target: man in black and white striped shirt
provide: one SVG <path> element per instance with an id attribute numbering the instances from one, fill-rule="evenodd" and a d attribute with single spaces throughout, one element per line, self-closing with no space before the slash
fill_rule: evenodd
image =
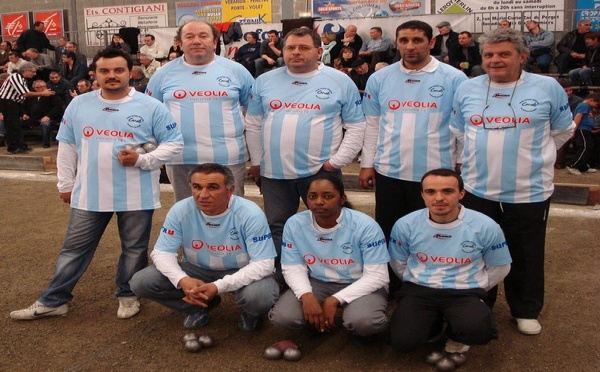
<path id="1" fill-rule="evenodd" d="M 22 129 L 20 125 L 19 117 L 21 113 L 22 104 L 27 97 L 35 97 L 50 96 L 56 93 L 47 89 L 40 92 L 30 92 L 26 80 L 33 78 L 36 74 L 36 66 L 29 61 L 20 66 L 18 73 L 13 73 L 4 83 L 0 88 L 0 111 L 4 116 L 6 135 L 7 150 L 9 154 L 20 154 L 29 153 L 31 150 L 25 142 Z"/>

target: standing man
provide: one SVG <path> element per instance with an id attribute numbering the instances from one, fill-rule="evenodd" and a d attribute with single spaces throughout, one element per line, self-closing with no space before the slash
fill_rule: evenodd
<path id="1" fill-rule="evenodd" d="M 246 170 L 245 163 L 248 159 L 244 133 L 245 127 L 241 106 L 247 106 L 253 81 L 252 77 L 244 67 L 235 62 L 215 55 L 215 51 L 219 33 L 213 25 L 198 21 L 191 21 L 178 28 L 177 36 L 182 42 L 184 56 L 174 60 L 157 70 L 148 83 L 147 94 L 164 103 L 174 116 L 181 129 L 184 140 L 184 151 L 169 163 L 166 170 L 173 187 L 176 202 L 192 195 L 188 183 L 188 174 L 196 165 L 206 163 L 216 163 L 227 166 L 232 170 L 235 180 L 234 194 L 243 196 Z"/>
<path id="2" fill-rule="evenodd" d="M 430 55 L 430 49 L 433 43 L 431 26 L 421 21 L 408 21 L 397 27 L 396 34 L 397 47 L 403 57 L 399 62 L 373 74 L 367 83 L 363 105 L 367 123 L 358 185 L 369 190 L 375 187 L 376 210 L 375 217 L 387 238 L 394 223 L 401 217 L 424 206 L 420 193 L 420 178 L 429 170 L 442 167 L 453 169 L 455 164 L 454 148 L 449 127 L 453 94 L 460 83 L 468 79 L 466 75 L 449 65 L 441 63 Z"/>
<path id="3" fill-rule="evenodd" d="M 322 53 L 320 36 L 312 30 L 298 28 L 289 32 L 284 39 L 284 48 L 285 67 L 270 72 L 258 78 L 252 89 L 252 94 L 246 117 L 248 145 L 252 161 L 248 178 L 261 181 L 265 210 L 276 248 L 280 252 L 284 225 L 288 218 L 297 212 L 300 197 L 306 203 L 308 185 L 316 174 L 331 172 L 341 177 L 341 169 L 352 161 L 359 151 L 363 139 L 364 121 L 359 92 L 350 78 L 342 72 L 323 65 L 320 61 Z M 278 266 L 277 280 L 283 280 Z"/>
<path id="4" fill-rule="evenodd" d="M 449 58 L 448 54 L 451 49 L 455 47 L 458 43 L 458 33 L 452 30 L 450 22 L 444 21 L 437 24 L 439 34 L 435 37 L 433 46 L 431 50 L 431 54 L 437 59 L 442 62 L 447 63 L 449 62 Z"/>
<path id="5" fill-rule="evenodd" d="M 569 70 L 582 66 L 585 58 L 586 48 L 584 37 L 591 30 L 591 20 L 584 19 L 577 22 L 577 29 L 576 29 L 565 34 L 557 44 L 556 48 L 559 53 L 556 59 L 556 63 L 560 74 L 563 75 L 569 72 Z"/>
<path id="6" fill-rule="evenodd" d="M 192 196 L 176 203 L 169 212 L 163 225 L 159 238 L 151 255 L 155 265 L 147 268 L 136 274 L 130 282 L 135 295 L 153 300 L 174 310 L 185 313 L 184 328 L 197 329 L 207 324 L 209 320 L 208 311 L 220 303 L 220 294 L 231 292 L 235 293 L 237 305 L 243 310 L 237 326 L 244 331 L 256 331 L 262 326 L 263 317 L 279 298 L 279 289 L 273 277 L 275 251 L 266 219 L 261 209 L 254 203 L 244 198 L 233 195 L 234 183 L 233 173 L 226 167 L 212 162 L 196 166 L 190 173 L 189 180 Z M 179 262 L 177 257 L 182 250 L 183 262 Z"/>
<path id="7" fill-rule="evenodd" d="M 182 149 L 181 134 L 170 113 L 158 102 L 127 86 L 133 62 L 127 53 L 112 48 L 99 51 L 94 60 L 96 76 L 101 87 L 100 91 L 79 96 L 73 100 L 66 110 L 58 134 L 59 148 L 57 158 L 59 195 L 62 201 L 71 204 L 71 215 L 64 244 L 60 252 L 53 279 L 37 301 L 28 308 L 11 312 L 9 317 L 20 320 L 31 320 L 43 317 L 65 315 L 68 311 L 68 302 L 73 298 L 72 291 L 90 263 L 105 229 L 114 214 L 116 213 L 122 252 L 119 260 L 116 277 L 117 290 L 115 295 L 119 300 L 118 318 L 129 318 L 138 313 L 140 304 L 130 288 L 129 281 L 136 272 L 147 266 L 147 252 L 154 209 L 160 207 L 159 168 Z M 149 141 L 153 137 L 158 143 L 156 150 L 142 155 L 129 148 Z"/>
<path id="8" fill-rule="evenodd" d="M 260 58 L 255 60 L 255 69 L 256 73 L 255 78 L 263 74 L 267 68 L 281 67 L 284 63 L 282 45 L 282 41 L 279 36 L 279 32 L 276 30 L 270 30 L 267 34 L 268 39 L 261 43 L 260 52 Z"/>
<path id="9" fill-rule="evenodd" d="M 513 29 L 495 29 L 479 38 L 482 49 L 483 67 L 487 74 L 471 79 L 460 86 L 455 95 L 451 129 L 458 139 L 461 149 L 464 142 L 461 163 L 466 192 L 463 205 L 486 214 L 500 224 L 505 234 L 513 261 L 511 271 L 504 281 L 506 298 L 512 314 L 521 333 L 531 335 L 540 334 L 541 326 L 537 319 L 543 307 L 544 293 L 544 256 L 546 225 L 553 188 L 553 168 L 557 149 L 570 138 L 573 131 L 572 117 L 566 94 L 561 86 L 552 78 L 525 72 L 521 69 L 528 56 L 528 49 L 521 33 Z M 495 298 L 495 289 L 488 294 L 492 305 Z"/>
<path id="10" fill-rule="evenodd" d="M 30 48 L 33 48 L 41 52 L 45 49 L 53 50 L 54 52 L 55 48 L 50 42 L 44 31 L 45 23 L 40 21 L 36 21 L 31 29 L 23 31 L 17 40 L 17 48 L 20 53 L 26 52 L 25 51 Z"/>
<path id="11" fill-rule="evenodd" d="M 55 94 L 55 92 L 45 89 L 34 92 L 30 91 L 27 84 L 26 79 L 32 79 L 36 73 L 36 66 L 30 62 L 23 62 L 20 66 L 17 73 L 12 73 L 9 77 L 0 87 L 0 111 L 3 115 L 6 132 L 5 136 L 6 140 L 8 154 L 25 154 L 33 151 L 28 146 L 24 139 L 23 132 L 20 121 L 22 106 L 26 98 L 33 97 L 47 97 Z"/>
<path id="12" fill-rule="evenodd" d="M 531 65 L 536 64 L 542 73 L 549 73 L 549 67 L 552 61 L 552 51 L 554 44 L 554 35 L 552 32 L 540 28 L 538 21 L 534 20 L 528 20 L 525 25 L 528 31 L 524 35 L 529 51 L 529 56 L 525 67 L 527 71 L 531 71 Z"/>
<path id="13" fill-rule="evenodd" d="M 165 57 L 165 53 L 159 46 L 155 39 L 155 36 L 151 34 L 148 34 L 143 37 L 144 45 L 139 49 L 140 54 L 144 54 L 148 55 L 154 59 L 161 59 Z"/>

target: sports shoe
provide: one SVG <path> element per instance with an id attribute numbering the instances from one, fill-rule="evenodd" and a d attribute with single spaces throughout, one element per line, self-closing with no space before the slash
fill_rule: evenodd
<path id="1" fill-rule="evenodd" d="M 515 319 L 517 323 L 518 330 L 523 334 L 528 335 L 536 335 L 540 333 L 542 328 L 540 324 L 537 320 L 538 319 L 529 319 L 515 318 Z"/>
<path id="2" fill-rule="evenodd" d="M 209 322 L 210 318 L 208 313 L 219 305 L 221 301 L 221 296 L 215 296 L 209 303 L 207 308 L 202 308 L 197 312 L 193 314 L 189 314 L 184 320 L 184 328 L 189 329 L 198 329 L 204 326 Z"/>
<path id="3" fill-rule="evenodd" d="M 56 307 L 50 307 L 45 305 L 38 301 L 37 301 L 29 307 L 25 309 L 18 310 L 10 312 L 10 317 L 14 319 L 23 320 L 32 320 L 41 318 L 46 317 L 59 316 L 63 316 L 67 314 L 68 310 L 68 306 L 66 303 L 60 306 Z"/>
<path id="4" fill-rule="evenodd" d="M 581 175 L 581 173 L 578 169 L 569 167 L 567 165 L 566 170 L 567 168 L 568 172 L 574 175 Z"/>
<path id="5" fill-rule="evenodd" d="M 590 168 L 584 173 L 597 173 L 598 171 L 598 170 L 594 168 Z"/>
<path id="6" fill-rule="evenodd" d="M 140 303 L 137 297 L 119 297 L 119 307 L 117 313 L 118 318 L 123 319 L 127 319 L 132 317 L 139 313 L 140 309 Z"/>
<path id="7" fill-rule="evenodd" d="M 263 320 L 262 316 L 255 315 L 251 315 L 243 311 L 237 323 L 237 327 L 244 331 L 249 332 L 255 331 L 263 327 Z"/>

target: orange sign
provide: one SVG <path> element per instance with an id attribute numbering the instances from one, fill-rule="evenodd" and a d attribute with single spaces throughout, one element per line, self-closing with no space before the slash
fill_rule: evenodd
<path id="1" fill-rule="evenodd" d="M 33 14 L 34 22 L 40 21 L 44 23 L 44 31 L 49 39 L 53 39 L 58 38 L 63 36 L 63 17 L 62 10 L 52 10 L 50 11 L 34 12 Z"/>
<path id="2" fill-rule="evenodd" d="M 2 25 L 2 38 L 10 40 L 18 38 L 22 32 L 28 29 L 28 12 L 23 12 L 21 13 L 15 13 L 3 14 L 1 15 Z"/>

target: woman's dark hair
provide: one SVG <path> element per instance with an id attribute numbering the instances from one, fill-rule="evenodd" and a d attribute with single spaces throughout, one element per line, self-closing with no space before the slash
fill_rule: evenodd
<path id="1" fill-rule="evenodd" d="M 332 183 L 335 189 L 339 192 L 341 197 L 345 197 L 347 199 L 342 206 L 353 210 L 352 204 L 348 201 L 348 197 L 345 193 L 343 181 L 340 177 L 334 175 L 324 174 L 317 174 L 310 183 L 308 187 L 310 187 L 315 181 L 320 180 L 326 180 Z"/>

